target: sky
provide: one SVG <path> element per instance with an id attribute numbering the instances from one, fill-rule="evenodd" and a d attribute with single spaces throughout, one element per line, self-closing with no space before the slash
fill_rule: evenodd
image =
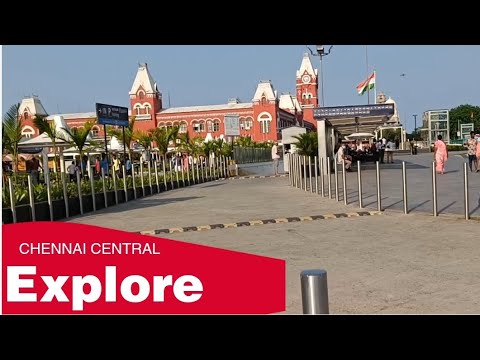
<path id="1" fill-rule="evenodd" d="M 38 96 L 49 114 L 94 111 L 96 102 L 129 107 L 129 92 L 136 74 L 139 63 L 147 62 L 150 71 L 163 95 L 164 107 L 221 104 L 234 97 L 246 102 L 251 101 L 259 80 L 271 80 L 278 93 L 295 93 L 295 77 L 304 53 L 309 51 L 306 45 L 170 45 L 132 46 L 96 45 L 16 46 L 3 46 L 2 77 L 2 91 L 3 113 L 12 105 L 33 94 Z M 375 69 L 377 78 L 377 92 L 383 92 L 395 100 L 403 124 L 411 131 L 415 127 L 413 114 L 417 114 L 417 127 L 421 126 L 422 113 L 427 110 L 452 108 L 464 104 L 480 105 L 480 46 L 388 45 L 334 45 L 329 54 L 323 58 L 323 73 L 325 106 L 335 106 L 368 104 L 367 95 L 359 96 L 355 87 Z M 315 68 L 320 68 L 320 58 L 316 56 L 311 59 Z M 316 45 L 308 45 L 313 51 Z M 373 91 L 369 99 L 373 103 Z"/>

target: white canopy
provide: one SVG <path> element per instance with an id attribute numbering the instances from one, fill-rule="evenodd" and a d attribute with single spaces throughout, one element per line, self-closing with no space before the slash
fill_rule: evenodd
<path id="1" fill-rule="evenodd" d="M 354 133 L 345 137 L 347 140 L 364 139 L 370 139 L 375 137 L 373 134 L 369 133 Z"/>

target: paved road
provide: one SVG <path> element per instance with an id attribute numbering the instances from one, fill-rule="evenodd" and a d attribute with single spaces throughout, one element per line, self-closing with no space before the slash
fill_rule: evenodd
<path id="1" fill-rule="evenodd" d="M 478 245 L 480 224 L 477 220 L 467 221 L 450 216 L 441 215 L 437 218 L 417 212 L 407 215 L 386 212 L 382 215 L 271 224 L 235 228 L 166 234 L 160 236 L 179 240 L 285 259 L 287 263 L 287 313 L 302 313 L 299 275 L 302 270 L 313 268 L 325 268 L 328 274 L 331 313 L 480 313 L 480 249 Z M 290 187 L 287 178 L 229 180 L 207 183 L 163 193 L 103 210 L 91 215 L 68 219 L 73 222 L 91 224 L 134 232 L 158 229 L 292 217 L 305 217 L 333 213 L 349 213 L 361 210 L 354 205 L 347 205 Z"/>

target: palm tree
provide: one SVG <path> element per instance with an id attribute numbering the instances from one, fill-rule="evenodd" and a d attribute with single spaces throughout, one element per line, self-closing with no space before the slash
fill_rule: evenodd
<path id="1" fill-rule="evenodd" d="M 156 144 L 158 151 L 159 156 L 165 161 L 168 150 L 169 142 L 173 141 L 175 145 L 178 137 L 179 127 L 175 126 L 171 128 L 166 128 L 164 127 L 160 128 L 156 128 L 151 131 L 152 138 Z"/>
<path id="2" fill-rule="evenodd" d="M 46 120 L 46 117 L 38 115 L 35 115 L 35 117 L 33 121 L 34 126 L 38 129 L 40 134 L 44 133 L 48 134 L 46 135 L 51 139 L 54 155 L 54 161 L 55 171 L 57 167 L 57 152 L 56 141 L 58 138 L 57 130 L 55 124 L 53 123 L 54 122 L 50 123 Z"/>
<path id="3" fill-rule="evenodd" d="M 134 131 L 135 121 L 136 121 L 135 117 L 132 117 L 129 122 L 129 126 L 124 128 L 124 130 L 120 128 L 110 128 L 107 130 L 107 134 L 111 136 L 113 136 L 120 140 L 120 138 L 123 142 L 123 131 L 124 131 L 125 137 L 125 145 L 126 145 L 130 160 L 131 158 L 132 160 L 131 153 L 131 144 L 134 139 Z"/>
<path id="4" fill-rule="evenodd" d="M 80 154 L 80 159 L 82 159 L 87 149 L 87 144 L 89 148 L 90 147 L 94 147 L 98 145 L 92 141 L 87 141 L 89 135 L 91 130 L 94 125 L 94 123 L 90 121 L 87 121 L 82 128 L 75 128 L 71 129 L 67 128 L 62 128 L 68 136 L 64 136 L 63 134 L 59 133 L 58 138 L 68 143 L 77 148 Z"/>
<path id="5" fill-rule="evenodd" d="M 18 112 L 20 104 L 13 104 L 9 109 L 4 115 L 2 125 L 2 140 L 3 148 L 12 155 L 14 164 L 13 169 L 15 176 L 16 181 L 16 174 L 18 167 L 18 152 L 19 144 L 22 139 L 22 130 L 23 124 Z"/>
<path id="6" fill-rule="evenodd" d="M 148 132 L 136 130 L 133 135 L 133 139 L 135 140 L 146 150 L 150 147 L 153 140 L 152 132 Z"/>
<path id="7" fill-rule="evenodd" d="M 308 132 L 302 134 L 293 136 L 297 141 L 295 144 L 298 150 L 298 155 L 313 156 L 318 156 L 318 137 L 316 132 Z"/>

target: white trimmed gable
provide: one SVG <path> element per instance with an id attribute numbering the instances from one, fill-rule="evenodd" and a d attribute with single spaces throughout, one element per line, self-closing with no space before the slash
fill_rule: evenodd
<path id="1" fill-rule="evenodd" d="M 305 73 L 305 72 L 310 75 L 316 77 L 317 77 L 318 73 L 318 69 L 314 69 L 309 55 L 308 53 L 304 53 L 304 54 L 300 68 L 296 73 L 296 75 L 297 79 L 301 78 Z"/>
<path id="2" fill-rule="evenodd" d="M 33 116 L 37 115 L 44 116 L 48 115 L 41 102 L 39 98 L 34 96 L 35 97 L 27 98 L 23 99 L 19 107 L 19 114 L 22 115 L 26 110 L 29 114 L 29 115 Z"/>
<path id="3" fill-rule="evenodd" d="M 280 97 L 279 104 L 279 108 L 286 110 L 293 111 L 298 110 L 296 111 L 301 113 L 302 109 L 297 99 L 293 96 L 289 94 L 282 94 Z"/>
<path id="4" fill-rule="evenodd" d="M 263 96 L 264 97 L 265 96 L 268 101 L 276 101 L 277 99 L 277 92 L 273 87 L 272 83 L 268 80 L 269 81 L 261 81 L 258 85 L 254 96 L 252 100 L 253 102 L 258 101 L 260 102 Z"/>
<path id="5" fill-rule="evenodd" d="M 139 67 L 129 95 L 135 95 L 140 87 L 148 94 L 155 94 L 158 90 L 156 83 L 150 73 L 147 64 L 139 64 Z"/>

